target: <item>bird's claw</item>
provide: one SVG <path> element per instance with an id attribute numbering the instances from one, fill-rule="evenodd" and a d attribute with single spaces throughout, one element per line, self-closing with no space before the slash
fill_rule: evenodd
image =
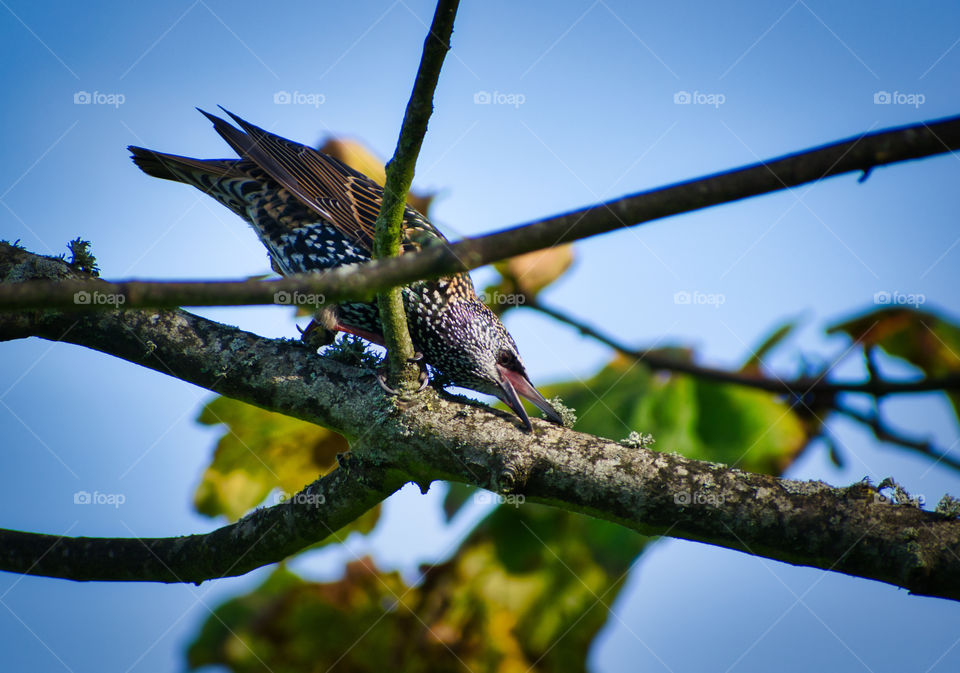
<path id="1" fill-rule="evenodd" d="M 423 355 L 421 352 L 417 352 L 413 357 L 406 359 L 409 364 L 418 364 L 420 369 L 419 378 L 419 386 L 414 395 L 422 392 L 429 385 L 430 381 Z M 376 371 L 376 377 L 379 384 L 384 391 L 391 395 L 398 396 L 402 395 L 401 391 L 394 389 L 386 382 L 386 378 L 382 369 Z"/>

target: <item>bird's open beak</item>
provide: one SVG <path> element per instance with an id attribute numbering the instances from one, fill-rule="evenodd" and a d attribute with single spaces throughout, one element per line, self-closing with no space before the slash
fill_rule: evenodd
<path id="1" fill-rule="evenodd" d="M 498 364 L 497 369 L 500 375 L 500 386 L 502 393 L 501 398 L 521 419 L 528 430 L 532 430 L 532 425 L 520 398 L 521 396 L 528 400 L 544 412 L 549 420 L 563 426 L 563 420 L 559 414 L 536 389 L 524 375 L 512 371 Z"/>

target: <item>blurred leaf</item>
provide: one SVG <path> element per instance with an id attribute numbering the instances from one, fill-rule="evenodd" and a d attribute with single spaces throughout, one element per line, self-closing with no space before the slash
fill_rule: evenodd
<path id="1" fill-rule="evenodd" d="M 195 509 L 208 516 L 225 515 L 233 521 L 262 502 L 271 491 L 278 489 L 287 494 L 293 494 L 337 466 L 336 455 L 349 449 L 343 437 L 325 428 L 224 397 L 217 397 L 206 405 L 197 419 L 199 423 L 207 425 L 225 424 L 227 430 L 218 441 L 212 462 L 205 472 L 195 494 Z"/>
<path id="2" fill-rule="evenodd" d="M 268 670 L 287 673 L 322 670 L 382 671 L 388 661 L 391 669 L 407 671 L 584 671 L 590 644 L 601 627 L 634 559 L 648 540 L 620 526 L 544 506 L 498 507 L 471 533 L 450 562 L 425 568 L 421 583 L 412 588 L 395 573 L 380 572 L 368 558 L 348 565 L 343 579 L 328 583 L 306 582 L 280 568 L 252 593 L 229 601 L 218 607 L 188 651 L 190 667 L 219 663 L 238 673 Z"/>
<path id="3" fill-rule="evenodd" d="M 486 304 L 499 315 L 509 308 L 533 302 L 540 291 L 558 278 L 569 269 L 573 261 L 573 248 L 571 244 L 565 244 L 513 257 L 494 264 L 501 277 L 498 282 L 489 286 L 484 290 L 483 297 Z"/>
<path id="4" fill-rule="evenodd" d="M 330 137 L 324 144 L 319 147 L 319 151 L 334 157 L 367 176 L 382 186 L 385 182 L 385 162 L 359 141 Z M 427 215 L 435 194 L 418 193 L 412 190 L 408 194 L 407 203 L 422 214 Z"/>
<path id="5" fill-rule="evenodd" d="M 443 502 L 443 508 L 447 522 L 449 522 L 469 499 L 472 496 L 478 491 L 477 487 L 457 482 L 448 482 L 448 489 Z"/>
<path id="6" fill-rule="evenodd" d="M 809 431 L 795 412 L 775 395 L 741 386 L 711 382 L 684 375 L 654 375 L 641 363 L 623 356 L 619 356 L 590 380 L 544 386 L 543 391 L 547 398 L 558 394 L 567 405 L 576 408 L 579 418 L 575 429 L 613 439 L 621 439 L 634 430 L 652 434 L 656 440 L 655 449 L 677 452 L 692 458 L 734 464 L 746 470 L 778 474 L 790 464 L 809 440 Z"/>
<path id="7" fill-rule="evenodd" d="M 947 319 L 931 312 L 902 307 L 877 309 L 857 318 L 834 325 L 827 329 L 828 334 L 843 332 L 865 349 L 880 348 L 889 355 L 902 359 L 923 371 L 926 376 L 932 378 L 946 376 L 960 372 L 960 327 Z M 947 394 L 960 420 L 960 393 L 952 392 Z"/>
<path id="8" fill-rule="evenodd" d="M 741 373 L 754 374 L 761 374 L 764 360 L 774 348 L 780 344 L 797 326 L 797 321 L 791 320 L 781 325 L 760 344 L 753 352 L 741 369 Z"/>

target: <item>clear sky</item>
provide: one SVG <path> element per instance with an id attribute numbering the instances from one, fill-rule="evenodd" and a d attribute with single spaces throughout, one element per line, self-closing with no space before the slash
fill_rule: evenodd
<path id="1" fill-rule="evenodd" d="M 638 2 L 627 0 L 518 2 L 464 0 L 414 185 L 439 192 L 432 219 L 452 237 L 482 233 L 596 202 L 874 130 L 959 113 L 960 7 L 947 2 Z M 194 108 L 221 105 L 285 137 L 312 143 L 331 133 L 362 139 L 384 158 L 392 152 L 433 4 L 416 0 L 281 4 L 189 0 L 158 3 L 0 1 L 0 72 L 6 93 L 0 115 L 5 160 L 0 165 L 0 235 L 39 253 L 60 254 L 77 235 L 91 240 L 105 278 L 239 278 L 269 270 L 263 248 L 240 219 L 192 189 L 147 178 L 129 162 L 128 144 L 202 157 L 230 156 L 229 150 Z M 923 293 L 926 307 L 958 317 L 960 160 L 949 155 L 876 170 L 863 185 L 850 176 L 606 235 L 577 244 L 577 265 L 545 298 L 636 345 L 692 344 L 711 365 L 735 365 L 781 320 L 800 316 L 805 326 L 772 362 L 784 375 L 797 371 L 800 351 L 829 363 L 845 349 L 842 339 L 822 337 L 823 325 L 871 306 L 875 292 Z M 704 545 L 666 540 L 642 557 L 590 657 L 595 671 L 959 670 L 960 642 L 957 604 L 913 596 L 886 585 L 768 561 Z M 0 526 L 68 535 L 157 536 L 205 531 L 221 525 L 191 513 L 192 494 L 217 432 L 192 422 L 208 392 L 84 349 L 32 339 L 0 345 L 0 422 L 5 468 L 0 474 Z M 87 584 L 0 574 L 0 646 L 7 671 L 148 671 L 181 669 L 183 646 L 219 600 L 260 582 L 262 572 L 209 585 Z M 408 489 L 393 498 L 375 536 L 297 562 L 310 577 L 331 578 L 354 553 L 372 553 L 380 565 L 413 575 L 418 563 L 433 561 L 482 513 L 478 507 L 451 528 L 439 519 L 441 487 L 424 496 Z M 897 450 L 876 446 L 858 427 L 835 422 L 847 467 L 833 467 L 820 443 L 811 447 L 789 474 L 839 484 L 891 476 L 934 503 L 945 490 L 960 494 L 957 474 Z M 515 310 L 507 322 L 537 383 L 590 374 L 610 356 L 609 351 L 538 315 Z M 884 403 L 895 424 L 960 455 L 956 425 L 946 404 L 935 395 Z M 296 335 L 287 309 L 207 309 L 201 313 L 270 336 Z M 125 494 L 121 508 L 75 506 L 72 494 L 81 490 Z M 677 305 L 673 294 L 683 290 L 724 295 L 721 307 Z M 859 363 L 848 360 L 841 369 L 849 378 L 863 375 Z M 891 375 L 909 372 L 886 362 Z"/>

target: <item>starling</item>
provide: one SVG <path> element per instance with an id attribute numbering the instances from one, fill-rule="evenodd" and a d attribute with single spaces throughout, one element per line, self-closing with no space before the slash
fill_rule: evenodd
<path id="1" fill-rule="evenodd" d="M 248 222 L 268 250 L 274 269 L 283 275 L 319 271 L 371 260 L 375 225 L 384 191 L 380 185 L 337 159 L 309 147 L 269 133 L 224 110 L 240 128 L 201 110 L 240 158 L 201 160 L 130 146 L 133 160 L 147 175 L 189 184 L 208 194 Z M 519 416 L 528 430 L 533 428 L 520 399 L 525 398 L 544 411 L 548 419 L 562 425 L 561 416 L 531 384 L 514 341 L 495 314 L 478 297 L 469 274 L 465 273 L 405 285 L 402 292 L 410 334 L 416 351 L 441 375 L 446 385 L 455 385 L 499 397 Z M 377 303 L 347 302 L 318 311 L 315 321 L 327 329 L 345 332 L 384 345 Z M 446 242 L 444 236 L 420 213 L 407 205 L 404 214 L 403 254 Z"/>

